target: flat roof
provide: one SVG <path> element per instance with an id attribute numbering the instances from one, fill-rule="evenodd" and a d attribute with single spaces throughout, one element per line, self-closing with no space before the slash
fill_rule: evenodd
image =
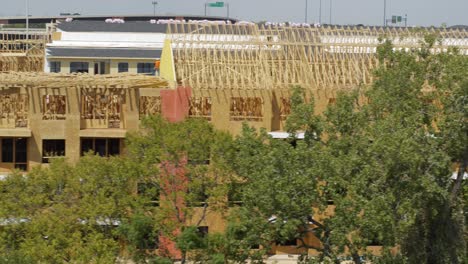
<path id="1" fill-rule="evenodd" d="M 107 23 L 104 21 L 73 21 L 71 22 L 65 22 L 57 24 L 57 28 L 63 31 L 68 32 L 121 32 L 144 33 L 166 33 L 167 29 L 167 24 L 152 24 L 148 21 L 133 21 L 122 23 Z"/>
<path id="2" fill-rule="evenodd" d="M 169 26 L 173 32 L 203 32 L 206 34 L 213 34 L 217 35 L 221 34 L 232 35 L 248 35 L 255 34 L 255 27 L 248 26 L 244 27 L 235 24 L 231 25 L 235 28 L 243 27 L 241 31 L 230 28 L 208 23 L 207 24 L 199 23 L 180 23 L 164 24 L 150 23 L 150 21 L 131 21 L 123 23 L 108 23 L 104 21 L 78 21 L 74 20 L 70 22 L 63 22 L 56 25 L 58 29 L 64 32 L 103 32 L 126 33 L 167 33 Z"/>
<path id="3" fill-rule="evenodd" d="M 85 20 L 98 21 L 103 21 L 108 18 L 121 18 L 127 21 L 148 21 L 152 19 L 174 19 L 197 20 L 207 20 L 211 21 L 224 20 L 229 20 L 233 23 L 238 22 L 238 20 L 232 18 L 213 16 L 181 15 L 145 15 L 125 14 L 121 15 L 117 14 L 109 14 L 105 15 L 76 15 L 54 16 L 29 16 L 29 23 L 48 23 L 55 22 L 59 20 L 65 20 L 68 18 L 73 18 L 74 20 L 87 21 Z M 27 22 L 24 16 L 9 16 L 7 17 L 0 17 L 0 24 L 23 24 Z"/>

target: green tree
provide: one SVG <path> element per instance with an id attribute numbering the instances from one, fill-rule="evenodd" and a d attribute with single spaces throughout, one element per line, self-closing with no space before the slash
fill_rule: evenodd
<path id="1" fill-rule="evenodd" d="M 192 250 L 192 245 L 200 243 L 192 241 L 194 237 L 192 228 L 183 228 L 187 226 L 197 227 L 204 221 L 208 211 L 219 211 L 224 209 L 226 204 L 225 199 L 228 190 L 225 184 L 230 182 L 231 175 L 226 157 L 231 155 L 232 138 L 229 134 L 215 130 L 206 120 L 198 119 L 188 119 L 182 122 L 171 123 L 159 116 L 154 116 L 144 119 L 142 129 L 137 133 L 129 135 L 127 140 L 129 156 L 135 164 L 139 164 L 143 168 L 146 181 L 155 187 L 161 195 L 159 205 L 154 212 L 153 217 L 157 229 L 161 235 L 177 243 L 182 254 L 182 262 L 186 261 L 188 251 Z M 202 212 L 195 217 L 195 211 Z M 165 244 L 161 250 L 165 254 L 164 250 Z"/>
<path id="2" fill-rule="evenodd" d="M 393 51 L 389 41 L 378 49 L 381 66 L 376 73 L 377 80 L 363 95 L 356 92 L 340 94 L 335 105 L 328 107 L 323 116 L 323 139 L 320 144 L 308 144 L 319 151 L 313 156 L 320 157 L 316 168 L 325 184 L 322 194 L 334 202 L 334 215 L 324 221 L 323 225 L 328 231 L 328 236 L 322 237 L 323 249 L 341 254 L 347 249 L 356 263 L 360 263 L 359 255 L 374 241 L 385 247 L 401 246 L 402 256 L 410 263 L 460 263 L 465 253 L 464 226 L 463 217 L 459 212 L 463 210 L 464 202 L 460 193 L 463 173 L 466 169 L 466 154 L 467 130 L 466 126 L 467 72 L 467 58 L 452 50 L 447 53 L 432 54 L 431 49 L 435 47 L 435 38 L 427 38 L 421 50 L 407 52 Z M 456 181 L 450 180 L 453 162 L 461 165 Z M 307 129 L 313 127 L 309 125 L 314 118 L 306 114 L 303 123 Z"/>
<path id="3" fill-rule="evenodd" d="M 13 174 L 0 182 L 0 198 L 2 202 L 0 206 L 0 218 L 4 224 L 0 229 L 0 254 L 6 259 L 19 256 L 24 259 L 30 259 L 36 262 L 52 263 L 75 262 L 83 263 L 108 262 L 114 262 L 119 255 L 120 247 L 115 229 L 119 222 L 128 218 L 132 210 L 140 204 L 134 193 L 135 171 L 131 163 L 119 158 L 106 159 L 94 156 L 86 156 L 74 165 L 70 165 L 63 160 L 59 160 L 51 164 L 50 168 L 36 168 L 25 175 L 18 173 Z"/>
<path id="4" fill-rule="evenodd" d="M 302 246 L 322 251 L 318 261 L 330 260 L 338 264 L 340 255 L 349 254 L 355 263 L 361 263 L 369 245 L 381 245 L 387 253 L 392 249 L 400 251 L 397 255 L 387 254 L 375 262 L 442 263 L 461 263 L 466 255 L 465 218 L 463 212 L 466 208 L 463 190 L 463 173 L 466 172 L 468 132 L 467 128 L 468 58 L 454 49 L 438 54 L 432 52 L 438 45 L 435 37 L 428 37 L 420 49 L 407 52 L 393 50 L 391 42 L 384 42 L 377 51 L 381 67 L 376 72 L 376 81 L 369 87 L 348 92 L 340 92 L 335 105 L 330 105 L 322 115 L 314 114 L 314 103 L 305 103 L 305 93 L 299 88 L 294 89 L 292 100 L 292 113 L 287 122 L 287 128 L 293 137 L 285 141 L 271 140 L 263 131 L 259 134 L 246 126 L 241 136 L 236 139 L 236 152 L 232 162 L 233 169 L 240 178 L 243 206 L 237 210 L 238 224 L 251 227 L 250 235 L 267 249 L 272 242 L 302 237 L 305 232 L 311 232 L 321 241 L 321 245 L 308 245 L 304 240 Z M 301 130 L 306 132 L 304 142 L 297 142 L 293 135 Z M 454 164 L 459 167 L 456 179 L 451 181 Z M 334 211 L 330 216 L 318 221 L 329 210 Z M 311 209 L 311 205 L 317 208 L 317 212 Z M 275 221 L 267 221 L 274 216 Z"/>

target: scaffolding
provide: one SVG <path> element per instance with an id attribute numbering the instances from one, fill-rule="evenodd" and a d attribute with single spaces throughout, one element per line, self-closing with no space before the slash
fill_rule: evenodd
<path id="1" fill-rule="evenodd" d="M 419 48 L 426 35 L 433 34 L 441 39 L 431 51 L 436 52 L 446 51 L 450 47 L 457 46 L 462 54 L 468 55 L 468 32 L 462 29 L 418 28 L 397 28 L 338 26 L 316 27 L 243 24 L 225 24 L 176 23 L 168 25 L 168 37 L 171 41 L 173 50 L 176 78 L 181 85 L 189 86 L 196 90 L 265 90 L 288 89 L 296 85 L 312 90 L 328 89 L 335 90 L 348 89 L 372 83 L 374 70 L 379 63 L 376 57 L 377 48 L 382 39 L 392 40 L 396 50 L 407 50 Z"/>
<path id="2" fill-rule="evenodd" d="M 21 29 L 0 29 L 0 72 L 12 71 L 21 72 L 39 72 L 43 71 L 44 67 L 45 46 L 50 40 L 50 34 L 48 30 L 42 29 L 39 30 L 29 29 L 27 35 L 25 30 Z"/>

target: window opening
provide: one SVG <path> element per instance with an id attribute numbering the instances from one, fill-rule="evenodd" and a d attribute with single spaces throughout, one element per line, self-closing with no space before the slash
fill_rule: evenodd
<path id="1" fill-rule="evenodd" d="M 4 163 L 13 163 L 15 168 L 22 170 L 27 170 L 27 138 L 1 138 L 2 155 L 1 160 Z"/>
<path id="2" fill-rule="evenodd" d="M 106 72 L 106 63 L 104 62 L 100 62 L 99 65 L 99 74 L 105 74 Z"/>
<path id="3" fill-rule="evenodd" d="M 188 206 L 194 207 L 205 206 L 209 197 L 206 191 L 206 187 L 204 186 L 202 186 L 193 190 L 189 190 L 189 194 L 188 194 L 190 198 L 188 204 Z"/>
<path id="4" fill-rule="evenodd" d="M 212 107 L 212 103 L 211 98 L 207 97 L 194 97 L 196 98 L 191 98 L 189 104 L 189 117 L 193 117 L 198 118 L 198 117 L 208 119 L 206 120 L 211 120 Z"/>
<path id="5" fill-rule="evenodd" d="M 61 71 L 61 62 L 57 61 L 51 61 L 50 64 L 50 72 L 53 73 L 60 73 Z"/>
<path id="6" fill-rule="evenodd" d="M 15 127 L 27 127 L 28 114 L 29 108 L 29 104 L 28 95 L 24 94 L 9 94 L 5 95 L 0 95 L 0 119 L 13 119 L 15 123 Z"/>
<path id="7" fill-rule="evenodd" d="M 104 92 L 99 92 L 93 91 L 89 92 L 85 89 L 82 90 L 81 115 L 81 119 L 107 120 L 108 128 L 120 128 L 121 122 L 121 112 L 123 101 L 123 95 L 116 91 Z"/>
<path id="8" fill-rule="evenodd" d="M 297 246 L 297 239 L 295 238 L 291 239 L 289 239 L 282 242 L 277 242 L 278 245 L 285 246 Z"/>
<path id="9" fill-rule="evenodd" d="M 94 145 L 94 149 L 96 153 L 100 156 L 107 156 L 107 150 L 106 152 L 107 146 L 107 140 L 105 139 L 95 139 Z"/>
<path id="10" fill-rule="evenodd" d="M 137 66 L 137 73 L 146 74 L 154 74 L 155 70 L 154 68 L 154 64 L 152 63 L 138 63 Z"/>
<path id="11" fill-rule="evenodd" d="M 120 144 L 121 140 L 113 138 L 81 138 L 81 154 L 82 156 L 91 151 L 100 156 L 104 157 L 115 156 L 120 155 Z"/>
<path id="12" fill-rule="evenodd" d="M 43 98 L 43 120 L 65 120 L 66 118 L 66 97 L 62 95 L 44 95 Z"/>
<path id="13" fill-rule="evenodd" d="M 70 73 L 89 73 L 89 63 L 87 62 L 71 62 L 70 65 Z"/>
<path id="14" fill-rule="evenodd" d="M 25 138 L 15 138 L 15 163 L 26 163 L 27 161 L 27 139 Z"/>
<path id="15" fill-rule="evenodd" d="M 230 114 L 231 120 L 238 121 L 262 121 L 263 117 L 263 103 L 261 98 L 257 97 L 246 97 L 248 98 L 240 97 L 231 97 Z"/>
<path id="16" fill-rule="evenodd" d="M 49 163 L 51 159 L 59 157 L 64 157 L 65 155 L 65 140 L 43 140 L 43 153 L 42 162 L 45 163 Z"/>
<path id="17" fill-rule="evenodd" d="M 152 205 L 157 206 L 159 206 L 160 196 L 160 192 L 157 186 L 157 185 L 154 184 L 150 182 L 141 182 L 137 184 L 137 189 L 138 195 L 140 195 L 148 199 Z"/>
<path id="18" fill-rule="evenodd" d="M 118 63 L 118 71 L 119 73 L 128 72 L 129 70 L 129 64 L 127 63 Z"/>
<path id="19" fill-rule="evenodd" d="M 13 152 L 14 154 L 13 139 L 11 138 L 6 138 L 2 139 L 2 162 L 5 163 L 12 163 L 13 161 Z"/>

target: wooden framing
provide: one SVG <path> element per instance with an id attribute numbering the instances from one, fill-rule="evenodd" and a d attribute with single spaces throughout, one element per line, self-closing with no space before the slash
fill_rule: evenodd
<path id="1" fill-rule="evenodd" d="M 43 120 L 65 120 L 66 118 L 66 96 L 62 95 L 51 95 L 47 94 L 42 97 L 43 116 Z"/>
<path id="2" fill-rule="evenodd" d="M 81 120 L 103 120 L 107 128 L 120 128 L 121 126 L 122 105 L 124 101 L 125 94 L 121 92 L 121 89 L 87 89 L 83 88 L 81 91 Z"/>
<path id="3" fill-rule="evenodd" d="M 232 97 L 230 101 L 230 119 L 234 121 L 262 121 L 264 113 L 263 105 L 263 101 L 261 97 Z"/>
<path id="4" fill-rule="evenodd" d="M 281 97 L 279 103 L 280 103 L 279 108 L 279 110 L 280 120 L 284 122 L 291 113 L 291 98 Z"/>
<path id="5" fill-rule="evenodd" d="M 30 29 L 28 35 L 28 39 L 26 39 L 26 35 L 24 30 L 16 29 L 2 29 L 0 32 L 0 72 L 12 71 L 27 72 L 41 72 L 44 68 L 45 46 L 50 40 L 50 33 L 45 30 L 38 30 Z"/>
<path id="6" fill-rule="evenodd" d="M 212 112 L 212 99 L 209 97 L 191 97 L 189 103 L 189 117 L 194 118 L 203 118 L 209 120 L 211 120 Z"/>
<path id="7" fill-rule="evenodd" d="M 379 65 L 375 55 L 380 38 L 392 40 L 396 50 L 418 49 L 425 35 L 432 34 L 441 37 L 442 41 L 434 46 L 433 52 L 443 51 L 452 46 L 457 46 L 463 54 L 468 55 L 468 32 L 461 29 L 454 30 L 435 28 L 396 28 L 341 26 L 315 27 L 298 27 L 248 24 L 210 24 L 178 23 L 168 25 L 168 37 L 172 43 L 177 81 L 182 85 L 191 87 L 196 90 L 210 89 L 219 90 L 250 90 L 254 89 L 267 90 L 288 89 L 292 86 L 297 85 L 313 90 L 333 90 L 348 89 L 372 83 L 372 72 Z"/>
<path id="8" fill-rule="evenodd" d="M 161 114 L 162 110 L 162 104 L 161 97 L 159 96 L 140 96 L 139 101 L 139 113 L 140 119 L 146 116 L 150 115 L 154 115 Z"/>
<path id="9" fill-rule="evenodd" d="M 0 94 L 0 128 L 17 128 L 27 127 L 28 121 L 29 103 L 27 94 L 12 93 L 8 94 Z"/>
<path id="10" fill-rule="evenodd" d="M 164 88 L 168 87 L 167 81 L 154 76 L 141 75 L 135 74 L 125 73 L 101 75 L 79 74 L 44 73 L 24 72 L 9 72 L 7 73 L 0 73 L 0 88 L 20 87 L 51 88 L 76 87 L 85 87 L 98 89 L 109 89 L 113 88 L 118 89 L 151 88 Z"/>

